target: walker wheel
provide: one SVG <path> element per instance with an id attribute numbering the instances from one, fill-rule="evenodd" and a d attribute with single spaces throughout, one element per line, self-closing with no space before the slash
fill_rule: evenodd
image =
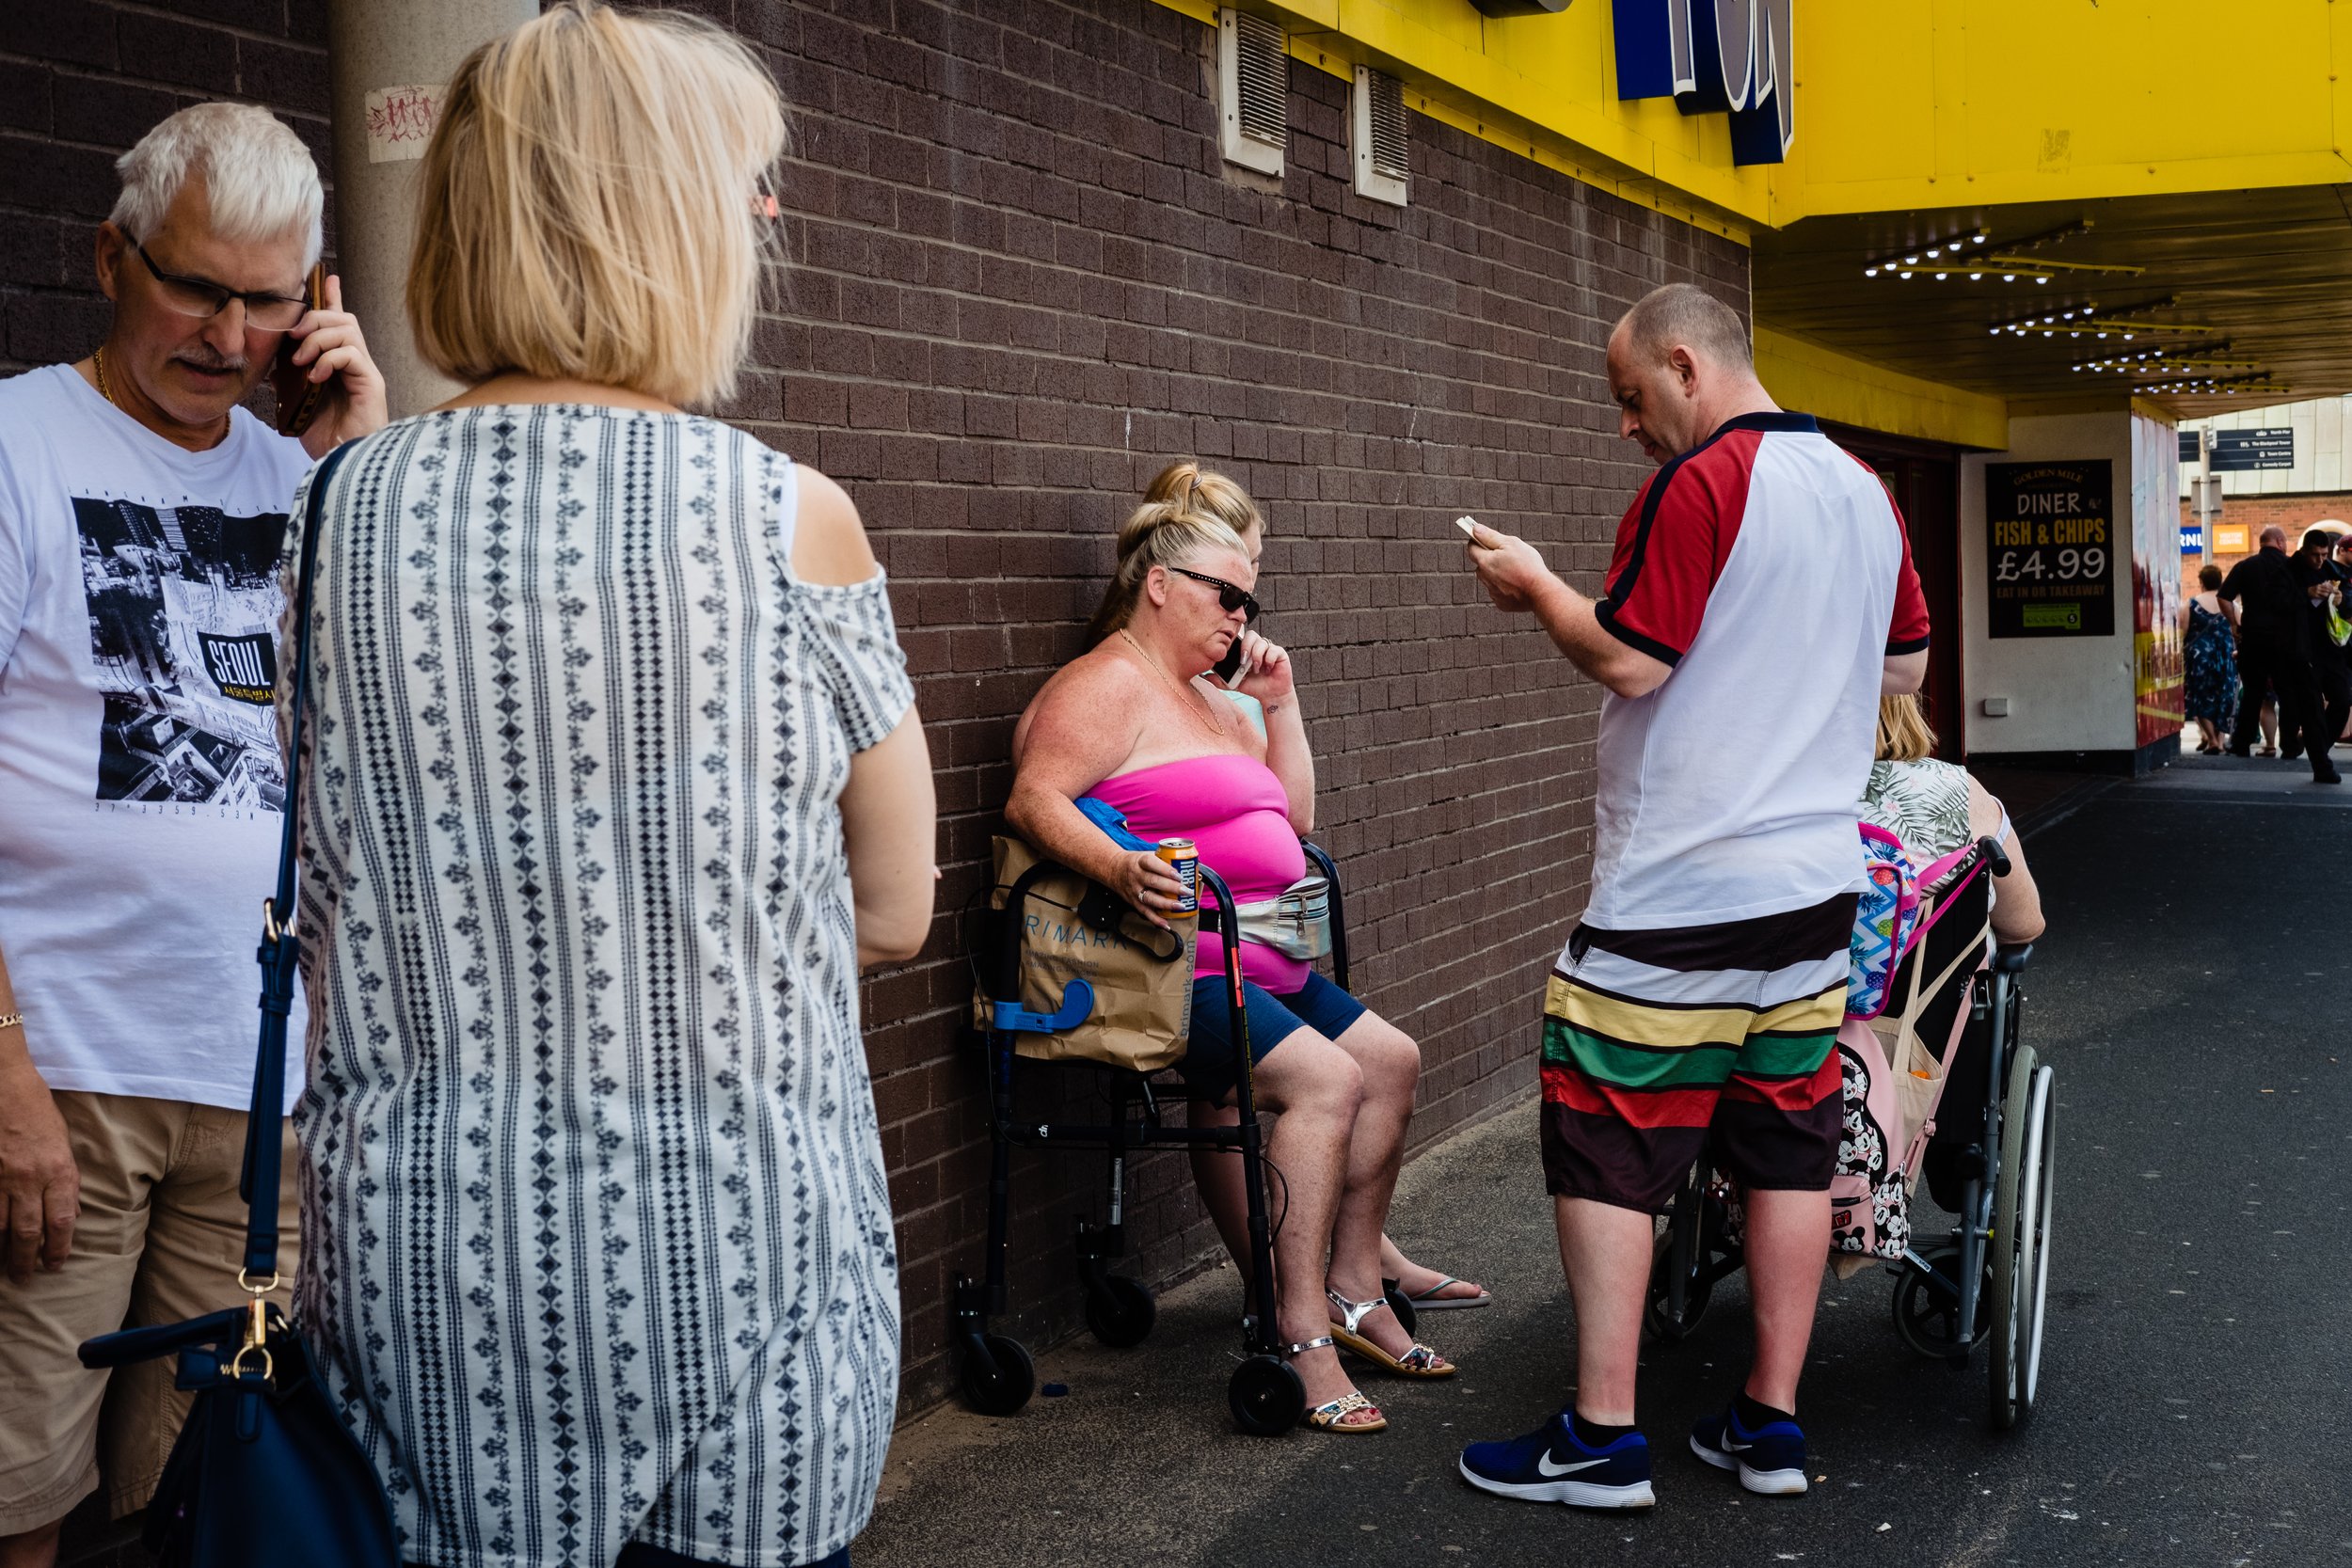
<path id="1" fill-rule="evenodd" d="M 1155 1323 L 1156 1310 L 1152 1293 L 1139 1282 L 1127 1276 L 1107 1276 L 1087 1293 L 1085 1315 L 1088 1327 L 1097 1340 L 1107 1347 L 1125 1348 L 1138 1344 L 1148 1338 Z"/>
<path id="2" fill-rule="evenodd" d="M 961 1388 L 967 1402 L 980 1414 L 1001 1417 L 1013 1415 L 1025 1407 L 1035 1389 L 1035 1373 L 1032 1359 L 1024 1346 L 1014 1339 L 997 1335 L 981 1335 L 976 1342 L 967 1340 L 961 1367 Z"/>
<path id="3" fill-rule="evenodd" d="M 1685 1283 L 1683 1309 L 1677 1318 L 1671 1309 L 1672 1229 L 1659 1236 L 1654 1244 L 1653 1264 L 1645 1302 L 1644 1326 L 1653 1342 L 1676 1344 L 1697 1329 L 1708 1310 L 1716 1276 L 1732 1253 L 1720 1239 L 1720 1231 L 1711 1212 L 1704 1222 L 1698 1250 Z"/>
<path id="4" fill-rule="evenodd" d="M 1963 1354 L 1984 1337 L 1991 1324 L 1992 1289 L 1989 1267 L 1980 1281 L 1975 1331 L 1963 1341 L 1958 1330 L 1958 1300 L 1934 1288 L 1927 1273 L 1905 1265 L 1893 1291 L 1892 1309 L 1895 1329 L 1907 1346 L 1925 1359 L 1946 1361 Z M 1947 1243 L 1925 1251 L 1921 1256 L 1947 1280 L 1958 1284 L 1960 1254 L 1958 1243 Z"/>
<path id="5" fill-rule="evenodd" d="M 1262 1436 L 1279 1436 L 1298 1425 L 1307 1408 L 1303 1383 L 1290 1363 L 1269 1354 L 1248 1357 L 1234 1370 L 1229 1384 L 1229 1405 L 1239 1427 L 1247 1433 Z"/>

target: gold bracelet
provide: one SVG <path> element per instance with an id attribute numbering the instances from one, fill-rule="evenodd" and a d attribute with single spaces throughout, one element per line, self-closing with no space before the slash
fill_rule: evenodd
<path id="1" fill-rule="evenodd" d="M 20 1011 L 0 1015 L 0 1031 L 12 1027 L 22 1027 L 23 1022 L 23 1016 Z"/>

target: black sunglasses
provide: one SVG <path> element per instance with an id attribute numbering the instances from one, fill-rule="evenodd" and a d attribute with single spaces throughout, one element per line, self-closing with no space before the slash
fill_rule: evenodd
<path id="1" fill-rule="evenodd" d="M 1171 568 L 1174 572 L 1217 590 L 1220 606 L 1228 613 L 1238 610 L 1244 611 L 1246 622 L 1254 622 L 1263 611 L 1260 603 L 1247 591 L 1225 580 L 1183 568 Z"/>

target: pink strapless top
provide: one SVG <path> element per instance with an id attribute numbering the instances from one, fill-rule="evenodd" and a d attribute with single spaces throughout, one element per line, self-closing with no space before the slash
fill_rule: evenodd
<path id="1" fill-rule="evenodd" d="M 1193 838 L 1202 862 L 1222 877 L 1238 901 L 1248 903 L 1277 895 L 1305 874 L 1305 856 L 1290 824 L 1288 797 L 1279 778 L 1261 762 L 1244 755 L 1217 754 L 1148 767 L 1104 780 L 1089 792 L 1125 815 L 1131 831 L 1145 839 Z M 1277 995 L 1297 991 L 1305 983 L 1311 966 L 1252 942 L 1243 945 L 1242 967 L 1245 977 Z M 1224 946 L 1204 917 L 1198 945 L 1197 976 L 1223 973 Z M 1204 884 L 1200 897 L 1204 911 L 1216 905 Z"/>

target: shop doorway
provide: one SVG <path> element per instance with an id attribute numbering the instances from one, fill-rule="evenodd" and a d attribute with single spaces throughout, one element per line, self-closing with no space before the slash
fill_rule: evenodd
<path id="1" fill-rule="evenodd" d="M 1941 759 L 1956 763 L 1964 760 L 1964 693 L 1963 682 L 1959 536 L 1958 531 L 1959 449 L 1945 444 L 1898 437 L 1839 425 L 1823 426 L 1834 440 L 1866 463 L 1879 475 L 1907 525 L 1913 558 L 1931 613 L 1930 670 L 1923 692 Z"/>

